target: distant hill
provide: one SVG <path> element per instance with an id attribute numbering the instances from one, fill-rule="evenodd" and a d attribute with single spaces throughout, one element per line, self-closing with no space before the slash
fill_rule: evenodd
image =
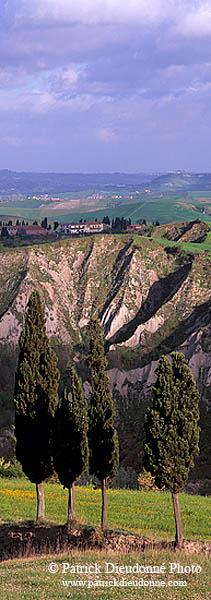
<path id="1" fill-rule="evenodd" d="M 4 169 L 0 171 L 0 194 L 47 194 L 71 192 L 80 192 L 92 188 L 96 190 L 105 187 L 113 189 L 121 187 L 138 188 L 150 187 L 151 192 L 159 190 L 166 191 L 181 191 L 198 190 L 203 191 L 211 190 L 211 173 L 188 173 L 180 171 L 171 172 L 164 174 L 159 174 L 154 172 L 148 173 L 122 173 L 118 172 L 110 173 L 61 173 L 19 172 Z"/>
<path id="2" fill-rule="evenodd" d="M 0 171 L 0 194 L 32 194 L 36 193 L 45 194 L 72 192 L 82 191 L 91 188 L 97 189 L 103 186 L 111 187 L 128 186 L 142 186 L 146 183 L 149 184 L 157 174 L 153 173 L 148 174 L 142 173 L 138 174 L 116 173 L 95 173 L 91 174 L 79 173 L 46 173 L 24 172 L 16 172 L 5 169 Z"/>
<path id="3" fill-rule="evenodd" d="M 187 173 L 179 171 L 174 172 L 170 172 L 161 176 L 154 178 L 150 186 L 151 190 L 182 191 L 180 190 L 186 191 L 190 190 L 195 191 L 202 191 L 211 190 L 211 173 Z"/>

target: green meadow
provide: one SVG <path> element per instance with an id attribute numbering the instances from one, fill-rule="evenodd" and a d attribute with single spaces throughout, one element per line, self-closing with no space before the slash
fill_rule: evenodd
<path id="1" fill-rule="evenodd" d="M 209 600 L 209 558 L 205 555 L 178 553 L 167 551 L 147 551 L 143 553 L 133 553 L 117 554 L 113 552 L 98 551 L 80 552 L 75 550 L 66 555 L 50 555 L 2 562 L 0 568 L 1 600 L 65 600 L 70 598 L 74 600 L 111 600 L 143 599 L 168 600 Z M 161 492 L 143 492 L 127 490 L 108 490 L 108 521 L 109 529 L 132 532 L 154 539 L 174 539 L 174 522 L 171 497 L 169 493 Z M 11 479 L 1 478 L 0 492 L 1 524 L 8 523 L 20 523 L 35 519 L 36 507 L 35 486 L 26 479 Z M 211 529 L 208 521 L 209 507 L 209 497 L 191 496 L 181 493 L 180 497 L 185 539 L 206 540 L 211 539 Z M 99 489 L 78 486 L 75 491 L 77 519 L 81 524 L 100 526 L 101 493 Z M 58 483 L 44 483 L 46 510 L 46 520 L 49 525 L 57 523 L 64 524 L 67 518 L 67 492 Z M 145 571 L 145 566 L 156 567 L 156 572 L 150 573 Z M 187 566 L 192 568 L 190 573 L 184 571 Z M 141 566 L 141 572 L 136 573 L 137 565 Z M 197 567 L 198 573 L 191 571 Z"/>
<path id="2" fill-rule="evenodd" d="M 208 232 L 206 239 L 202 242 L 201 243 L 189 242 L 177 242 L 169 240 L 167 240 L 163 238 L 153 238 L 154 241 L 167 247 L 168 246 L 181 246 L 184 251 L 193 253 L 205 251 L 209 253 L 211 252 L 211 232 Z"/>
<path id="3" fill-rule="evenodd" d="M 153 238 L 142 236 L 135 234 L 133 234 L 134 243 L 139 247 L 144 246 L 144 242 L 147 246 L 149 241 L 152 243 L 156 243 L 159 245 L 161 244 L 166 247 L 181 247 L 184 251 L 194 253 L 200 252 L 204 252 L 211 253 L 211 231 L 208 232 L 205 240 L 202 243 L 173 241 L 165 238 L 161 238 L 153 237 Z M 146 240 L 146 242 L 143 241 Z"/>
<path id="4" fill-rule="evenodd" d="M 175 531 L 171 494 L 164 492 L 143 492 L 131 490 L 108 490 L 108 528 L 113 529 L 122 529 L 130 531 L 156 539 L 174 539 Z M 36 499 L 35 486 L 26 479 L 7 479 L 2 478 L 0 488 L 1 522 L 18 522 L 35 519 L 36 511 Z M 210 498 L 180 493 L 180 499 L 185 539 L 207 540 L 211 539 L 210 517 L 208 519 Z M 101 490 L 88 487 L 82 487 L 76 486 L 75 495 L 77 520 L 83 524 L 99 526 L 101 513 Z M 44 488 L 46 508 L 46 520 L 51 523 L 64 524 L 67 518 L 67 500 L 68 494 L 59 483 L 44 483 Z"/>

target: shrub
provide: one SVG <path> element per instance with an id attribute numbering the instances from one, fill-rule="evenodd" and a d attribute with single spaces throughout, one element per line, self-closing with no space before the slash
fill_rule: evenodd
<path id="1" fill-rule="evenodd" d="M 139 475 L 138 478 L 138 485 L 140 490 L 143 491 L 158 491 L 158 488 L 155 483 L 155 477 L 152 476 L 150 472 L 143 468 L 143 469 Z"/>
<path id="2" fill-rule="evenodd" d="M 129 466 L 125 468 L 124 467 L 120 467 L 116 476 L 112 484 L 112 489 L 138 489 L 138 483 L 137 474 L 135 470 L 131 467 Z"/>
<path id="3" fill-rule="evenodd" d="M 23 471 L 21 464 L 16 458 L 17 457 L 13 457 L 10 461 L 5 461 L 4 457 L 0 459 L 0 477 L 13 478 L 26 478 L 26 477 Z"/>
<path id="4" fill-rule="evenodd" d="M 85 471 L 76 482 L 76 486 L 83 486 L 94 489 L 99 489 L 101 486 L 100 480 L 94 475 L 90 475 L 89 471 Z"/>

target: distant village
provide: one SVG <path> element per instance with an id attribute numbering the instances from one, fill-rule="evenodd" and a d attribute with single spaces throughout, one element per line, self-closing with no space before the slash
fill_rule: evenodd
<path id="1" fill-rule="evenodd" d="M 48 224 L 47 217 L 45 217 L 40 226 L 36 221 L 32 224 L 26 222 L 17 220 L 15 225 L 10 219 L 8 222 L 0 221 L 0 237 L 2 241 L 5 241 L 15 237 L 21 239 L 28 237 L 33 238 L 38 238 L 54 234 L 54 236 L 58 237 L 62 235 L 77 236 L 112 232 L 113 233 L 130 232 L 138 230 L 143 226 L 147 225 L 144 219 L 137 224 L 133 225 L 131 224 L 131 220 L 117 217 L 110 222 L 109 217 L 104 217 L 103 222 L 98 222 L 98 220 L 92 221 L 88 221 L 81 219 L 76 223 L 65 223 L 61 224 L 56 221 L 52 224 Z"/>

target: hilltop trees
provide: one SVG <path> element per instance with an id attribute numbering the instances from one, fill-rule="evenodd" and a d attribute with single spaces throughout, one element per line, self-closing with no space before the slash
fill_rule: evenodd
<path id="1" fill-rule="evenodd" d="M 174 351 L 171 355 L 172 359 L 172 368 L 166 356 L 162 357 L 156 371 L 157 379 L 153 389 L 153 399 L 152 406 L 148 411 L 148 416 L 146 424 L 145 466 L 155 478 L 156 485 L 160 488 L 164 486 L 171 490 L 173 503 L 176 527 L 175 545 L 181 548 L 183 539 L 181 518 L 178 493 L 184 485 L 187 479 L 189 471 L 193 464 L 194 457 L 198 454 L 199 429 L 198 425 L 199 415 L 198 405 L 199 401 L 199 394 L 196 389 L 196 385 L 183 354 Z"/>
<path id="2" fill-rule="evenodd" d="M 61 484 L 69 490 L 68 509 L 68 524 L 75 519 L 75 510 L 74 483 L 77 479 L 88 467 L 88 458 L 89 454 L 87 433 L 88 431 L 88 420 L 87 403 L 83 395 L 82 384 L 74 368 L 71 369 L 71 393 L 68 393 L 64 388 L 61 405 L 57 409 L 55 416 L 53 451 L 54 466 L 59 478 Z"/>
<path id="3" fill-rule="evenodd" d="M 104 216 L 102 222 L 103 223 L 109 225 L 110 225 L 110 220 L 108 216 Z"/>
<path id="4" fill-rule="evenodd" d="M 4 238 L 8 239 L 10 236 L 6 226 L 2 226 L 1 235 L 1 239 L 5 239 Z"/>
<path id="5" fill-rule="evenodd" d="M 126 231 L 129 224 L 130 226 L 131 224 L 131 219 L 129 218 L 128 220 L 123 218 L 117 217 L 116 218 L 112 220 L 112 230 L 116 232 L 116 233 L 120 233 L 122 231 Z"/>
<path id="6" fill-rule="evenodd" d="M 118 454 L 118 440 L 117 433 L 113 424 L 113 402 L 109 384 L 109 379 L 105 371 L 107 364 L 104 354 L 104 347 L 103 338 L 99 323 L 97 319 L 93 318 L 90 322 L 89 326 L 90 338 L 90 347 L 88 359 L 89 373 L 89 382 L 91 386 L 91 393 L 89 413 L 89 435 L 90 457 L 90 472 L 98 477 L 101 482 L 102 496 L 102 506 L 101 523 L 102 529 L 107 528 L 107 496 L 106 492 L 108 480 L 113 478 L 117 473 L 119 457 Z"/>
<path id="7" fill-rule="evenodd" d="M 46 217 L 42 220 L 41 225 L 41 227 L 46 229 L 47 231 L 48 225 L 47 217 Z"/>
<path id="8" fill-rule="evenodd" d="M 46 332 L 46 326 L 43 306 L 39 293 L 35 289 L 30 296 L 24 326 L 19 341 L 20 350 L 15 382 L 14 398 L 15 410 L 15 420 L 16 452 L 17 459 L 21 462 L 23 470 L 32 482 L 36 484 L 37 498 L 37 520 L 43 520 L 45 515 L 44 497 L 42 483 L 47 478 L 52 475 L 53 469 L 51 444 L 53 420 L 58 401 L 57 391 L 58 387 L 59 375 L 56 365 L 56 356 L 50 345 Z"/>

